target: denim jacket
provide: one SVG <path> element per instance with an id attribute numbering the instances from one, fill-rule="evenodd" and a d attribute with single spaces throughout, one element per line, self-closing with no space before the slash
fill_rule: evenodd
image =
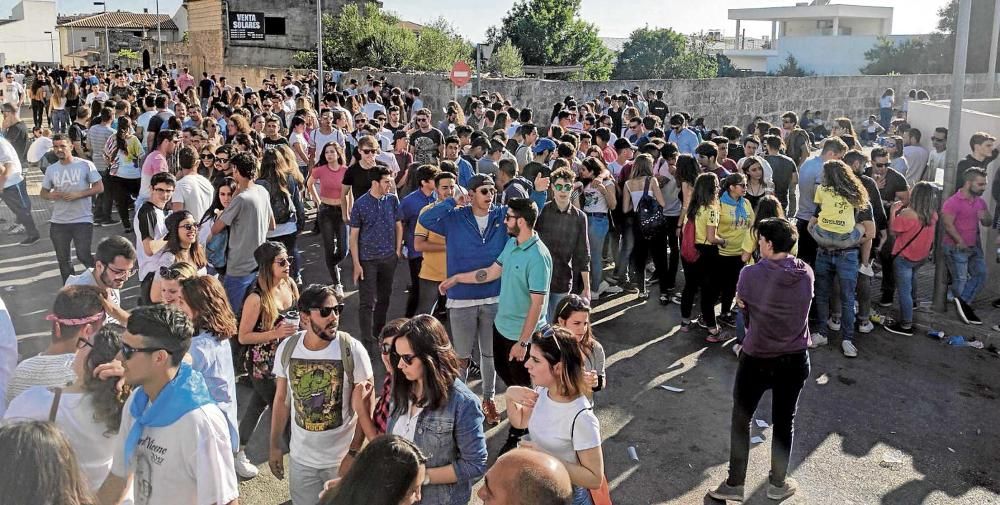
<path id="1" fill-rule="evenodd" d="M 432 468 L 453 464 L 458 482 L 454 484 L 431 485 L 423 487 L 421 505 L 464 505 L 470 502 L 473 484 L 485 474 L 487 459 L 486 441 L 483 426 L 484 417 L 477 397 L 460 379 L 456 379 L 449 391 L 447 405 L 434 411 L 425 410 L 419 414 L 414 434 L 414 442 L 428 459 L 426 466 Z M 391 405 L 387 433 L 391 433 L 400 415 L 393 412 Z"/>

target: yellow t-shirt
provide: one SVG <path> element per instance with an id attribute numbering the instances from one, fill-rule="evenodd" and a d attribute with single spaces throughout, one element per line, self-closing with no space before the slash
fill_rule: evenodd
<path id="1" fill-rule="evenodd" d="M 828 232 L 840 234 L 852 233 L 856 225 L 855 216 L 855 207 L 843 197 L 824 186 L 818 186 L 815 192 L 814 203 L 820 205 L 820 212 L 818 218 L 818 226 Z"/>
<path id="2" fill-rule="evenodd" d="M 739 256 L 742 252 L 742 248 L 745 237 L 750 234 L 750 229 L 754 220 L 754 212 L 749 201 L 744 198 L 743 206 L 747 214 L 748 218 L 739 222 L 736 221 L 736 207 L 720 201 L 720 214 L 717 234 L 722 238 L 726 240 L 725 246 L 720 246 L 719 253 L 723 256 Z"/>
<path id="3" fill-rule="evenodd" d="M 707 229 L 709 225 L 718 228 L 720 221 L 720 211 L 718 203 L 700 208 L 695 216 L 695 244 L 708 244 L 707 233 Z"/>
<path id="4" fill-rule="evenodd" d="M 423 252 L 423 260 L 418 278 L 436 282 L 443 282 L 447 278 L 446 255 L 445 251 L 439 252 Z M 446 245 L 445 237 L 428 230 L 420 223 L 419 218 L 415 227 L 414 235 L 426 238 L 429 244 Z M 421 209 L 420 214 L 433 206 L 437 202 L 434 202 Z"/>

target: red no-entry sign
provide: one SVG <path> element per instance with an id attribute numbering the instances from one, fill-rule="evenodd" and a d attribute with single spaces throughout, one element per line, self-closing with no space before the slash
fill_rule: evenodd
<path id="1" fill-rule="evenodd" d="M 471 79 L 471 69 L 465 61 L 460 60 L 456 61 L 450 73 L 450 81 L 457 87 L 462 87 L 469 83 Z"/>

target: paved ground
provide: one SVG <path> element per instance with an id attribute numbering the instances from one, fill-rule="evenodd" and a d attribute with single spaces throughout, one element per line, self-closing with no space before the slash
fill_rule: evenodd
<path id="1" fill-rule="evenodd" d="M 811 354 L 812 372 L 801 398 L 791 473 L 802 484 L 802 491 L 785 504 L 1000 504 L 1000 401 L 1000 360 L 994 351 L 950 347 L 922 335 L 905 338 L 878 331 L 859 339 L 860 358 L 849 360 L 840 355 L 838 339 Z M 737 361 L 728 346 L 706 345 L 700 332 L 680 333 L 678 306 L 664 307 L 626 295 L 597 306 L 595 331 L 608 353 L 608 388 L 597 396 L 597 412 L 602 425 L 607 472 L 616 504 L 683 504 L 716 503 L 704 493 L 724 477 L 728 455 L 730 391 Z M 23 358 L 44 349 L 49 330 L 44 318 L 59 287 L 59 276 L 45 224 L 41 226 L 43 240 L 27 249 L 15 245 L 20 237 L 0 236 L 0 292 L 13 316 Z M 270 505 L 288 501 L 287 484 L 275 480 L 265 468 L 266 419 L 257 431 L 250 450 L 251 460 L 262 463 L 261 477 L 242 484 L 243 504 Z M 752 449 L 747 503 L 771 503 L 764 496 L 769 447 L 766 442 Z M 305 254 L 307 283 L 327 280 L 317 236 L 309 234 L 301 240 Z M 921 313 L 920 323 L 964 335 L 973 335 L 950 314 Z M 400 266 L 389 316 L 401 316 L 407 267 Z M 356 295 L 348 296 L 344 328 L 356 332 Z M 495 453 L 506 434 L 506 422 L 488 432 L 491 455 Z M 987 328 L 999 317 L 982 301 L 980 313 L 988 323 L 974 334 L 989 338 Z M 122 230 L 118 228 L 95 228 L 95 244 L 99 238 Z M 125 291 L 126 305 L 134 302 L 136 288 L 134 279 Z M 757 416 L 770 422 L 769 395 Z M 921 288 L 926 299 L 931 268 L 925 268 Z M 686 389 L 675 394 L 657 387 L 663 383 Z M 902 457 L 899 463 L 883 466 L 883 459 L 894 454 Z M 48 215 L 44 204 L 34 212 L 39 223 Z M 629 460 L 627 447 L 635 447 L 640 461 Z M 0 217 L 11 218 L 8 209 L 0 205 Z"/>

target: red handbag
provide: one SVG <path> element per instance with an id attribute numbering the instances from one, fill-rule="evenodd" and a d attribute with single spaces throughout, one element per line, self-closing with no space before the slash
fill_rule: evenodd
<path id="1" fill-rule="evenodd" d="M 688 263 L 695 263 L 700 257 L 700 253 L 695 246 L 696 239 L 695 226 L 694 220 L 688 219 L 682 229 L 681 244 L 681 256 L 684 261 Z"/>

